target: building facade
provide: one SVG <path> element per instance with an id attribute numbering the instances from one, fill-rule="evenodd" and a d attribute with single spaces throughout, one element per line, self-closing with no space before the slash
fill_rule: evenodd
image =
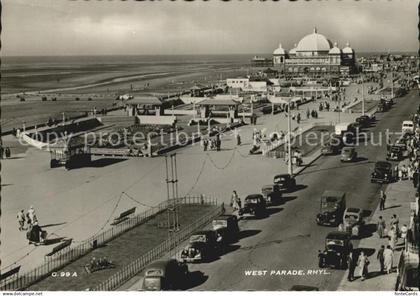
<path id="1" fill-rule="evenodd" d="M 342 50 L 338 47 L 337 43 L 333 43 L 323 35 L 318 33 L 316 27 L 312 34 L 307 35 L 300 40 L 290 51 L 286 51 L 280 43 L 278 48 L 273 51 L 273 61 L 274 67 L 287 76 L 300 76 L 307 75 L 316 77 L 328 75 L 347 75 L 357 73 L 358 69 L 354 50 L 350 46 L 348 42 Z"/>

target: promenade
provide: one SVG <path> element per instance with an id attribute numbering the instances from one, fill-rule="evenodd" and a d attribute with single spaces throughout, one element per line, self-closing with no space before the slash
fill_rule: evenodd
<path id="1" fill-rule="evenodd" d="M 93 166 L 67 171 L 63 168 L 49 169 L 50 157 L 48 153 L 30 148 L 17 158 L 2 161 L 2 243 L 1 247 L 2 257 L 2 272 L 21 264 L 21 273 L 41 264 L 45 255 L 56 245 L 38 246 L 29 245 L 24 231 L 19 232 L 16 214 L 23 208 L 26 212 L 33 204 L 41 227 L 48 231 L 50 238 L 72 238 L 75 244 L 82 241 L 99 232 L 109 228 L 109 221 L 126 209 L 136 206 L 139 213 L 166 199 L 165 162 L 164 157 L 154 158 L 107 159 L 95 158 Z M 252 144 L 252 134 L 255 129 L 267 129 L 267 134 L 273 131 L 287 130 L 287 120 L 284 113 L 259 117 L 256 126 L 250 125 L 241 127 L 239 131 L 243 142 L 241 146 L 237 146 L 233 135 L 222 136 L 222 152 L 210 151 L 205 153 L 199 143 L 177 150 L 179 196 L 205 194 L 203 195 L 215 197 L 221 202 L 229 202 L 231 191 L 236 189 L 241 198 L 248 194 L 260 192 L 263 185 L 272 183 L 272 179 L 275 174 L 287 172 L 287 167 L 283 159 L 274 159 L 261 156 L 248 154 Z M 318 121 L 328 123 L 338 121 L 338 114 L 333 112 L 319 112 L 319 119 L 305 119 L 306 108 L 317 110 L 318 102 L 299 107 L 303 119 L 299 126 L 303 127 Z M 340 121 L 353 121 L 357 114 L 343 114 Z M 298 128 L 294 120 L 291 128 Z M 265 174 L 255 174 L 256 170 Z M 309 160 L 304 158 L 304 163 Z"/>

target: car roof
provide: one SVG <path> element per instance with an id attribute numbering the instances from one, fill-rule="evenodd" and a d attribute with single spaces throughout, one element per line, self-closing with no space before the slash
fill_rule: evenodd
<path id="1" fill-rule="evenodd" d="M 332 190 L 327 190 L 323 192 L 322 197 L 335 197 L 339 198 L 339 199 L 344 197 L 345 196 L 345 192 Z"/>
<path id="2" fill-rule="evenodd" d="M 346 232 L 340 231 L 334 231 L 327 234 L 326 239 L 348 239 L 350 238 L 350 234 Z"/>
<path id="3" fill-rule="evenodd" d="M 224 214 L 226 215 L 221 215 L 213 219 L 214 220 L 228 220 L 233 218 L 237 216 L 233 215 L 230 215 Z"/>
<path id="4" fill-rule="evenodd" d="M 214 232 L 213 230 L 200 230 L 202 231 L 197 231 L 191 234 L 194 235 L 206 235 L 211 233 L 215 233 Z"/>
<path id="5" fill-rule="evenodd" d="M 176 261 L 176 259 L 170 258 L 171 259 L 166 259 L 155 261 L 146 267 L 145 272 L 152 269 L 161 269 L 165 270 L 168 264 L 174 261 Z"/>
<path id="6" fill-rule="evenodd" d="M 345 212 L 348 213 L 359 213 L 363 211 L 359 208 L 347 208 Z"/>
<path id="7" fill-rule="evenodd" d="M 391 166 L 391 163 L 390 163 L 386 161 L 378 161 L 375 163 L 375 167 L 380 166 Z"/>
<path id="8" fill-rule="evenodd" d="M 258 198 L 262 198 L 264 197 L 260 194 L 251 194 L 245 197 L 247 198 L 244 199 L 251 199 Z"/>
<path id="9" fill-rule="evenodd" d="M 273 186 L 279 186 L 275 184 L 269 184 L 271 185 L 266 185 L 262 186 L 262 189 L 271 188 L 275 187 Z"/>
<path id="10" fill-rule="evenodd" d="M 281 177 L 286 177 L 286 178 L 291 176 L 288 174 L 278 174 L 274 176 L 276 177 L 274 178 Z"/>

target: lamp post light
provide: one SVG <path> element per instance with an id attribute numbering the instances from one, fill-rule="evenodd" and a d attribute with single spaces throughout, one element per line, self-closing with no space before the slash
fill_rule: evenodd
<path id="1" fill-rule="evenodd" d="M 363 72 L 361 75 L 362 89 L 362 93 L 361 91 L 362 95 L 362 115 L 365 115 L 365 106 L 364 91 L 364 85 Z"/>

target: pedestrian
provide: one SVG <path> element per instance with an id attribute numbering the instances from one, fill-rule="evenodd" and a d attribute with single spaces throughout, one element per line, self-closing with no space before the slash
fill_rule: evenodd
<path id="1" fill-rule="evenodd" d="M 307 109 L 306 114 L 307 119 L 310 119 L 310 113 L 309 109 Z"/>
<path id="2" fill-rule="evenodd" d="M 379 260 L 380 266 L 380 272 L 383 273 L 384 273 L 385 268 L 384 261 L 384 255 L 385 247 L 383 244 L 379 250 L 378 249 L 377 258 L 378 262 Z"/>
<path id="3" fill-rule="evenodd" d="M 239 134 L 239 132 L 236 136 L 237 144 L 237 146 L 240 146 L 241 144 L 241 138 Z"/>
<path id="4" fill-rule="evenodd" d="M 6 146 L 5 153 L 6 158 L 10 158 L 11 156 L 11 152 L 9 147 L 7 147 Z"/>
<path id="5" fill-rule="evenodd" d="M 41 228 L 38 224 L 38 222 L 34 222 L 32 226 L 29 229 L 29 235 L 27 236 L 29 241 L 29 244 L 34 244 L 37 246 L 41 241 L 42 230 Z"/>
<path id="6" fill-rule="evenodd" d="M 19 213 L 18 211 L 17 218 L 19 226 L 19 231 L 20 231 L 24 230 L 25 218 L 25 214 L 23 208 Z"/>
<path id="7" fill-rule="evenodd" d="M 379 237 L 379 238 L 383 238 L 386 226 L 385 220 L 384 220 L 382 216 L 379 216 L 379 219 L 377 223 L 377 233 Z"/>
<path id="8" fill-rule="evenodd" d="M 397 233 L 396 235 L 395 227 L 393 226 L 388 233 L 388 246 L 392 249 L 390 250 L 394 250 L 396 244 L 397 238 Z"/>
<path id="9" fill-rule="evenodd" d="M 406 165 L 402 165 L 401 172 L 401 180 L 406 180 L 407 178 L 407 169 Z"/>
<path id="10" fill-rule="evenodd" d="M 348 278 L 347 276 L 348 281 L 353 281 L 354 279 L 354 273 L 356 265 L 355 263 L 354 256 L 353 252 L 350 252 L 347 258 L 347 263 L 349 271 L 348 272 Z"/>
<path id="11" fill-rule="evenodd" d="M 386 195 L 382 189 L 380 192 L 380 211 L 385 210 L 385 207 Z"/>
<path id="12" fill-rule="evenodd" d="M 398 168 L 398 180 L 403 180 L 403 172 L 402 168 L 400 168 L 402 169 Z"/>
<path id="13" fill-rule="evenodd" d="M 221 141 L 220 136 L 218 133 L 216 136 L 216 147 L 217 151 L 220 151 L 221 149 Z"/>
<path id="14" fill-rule="evenodd" d="M 385 270 L 387 274 L 391 273 L 392 269 L 393 261 L 393 252 L 390 247 L 391 246 L 387 246 L 387 247 L 384 251 L 384 264 Z"/>
<path id="15" fill-rule="evenodd" d="M 204 138 L 203 141 L 203 150 L 206 151 L 207 151 L 209 143 L 208 139 L 206 138 Z"/>
<path id="16" fill-rule="evenodd" d="M 403 225 L 400 230 L 400 235 L 403 240 L 405 246 L 407 233 L 408 232 L 408 228 L 406 224 L 403 224 Z"/>
<path id="17" fill-rule="evenodd" d="M 400 170 L 398 165 L 397 164 L 394 168 L 394 177 L 396 181 L 398 181 L 400 176 Z"/>
<path id="18" fill-rule="evenodd" d="M 239 210 L 239 206 L 238 201 L 239 198 L 237 193 L 236 190 L 233 190 L 231 198 L 231 205 L 234 210 Z"/>
<path id="19" fill-rule="evenodd" d="M 37 220 L 34 208 L 33 206 L 30 206 L 30 209 L 28 210 L 26 215 L 27 219 L 27 223 L 30 224 L 34 224 Z"/>
<path id="20" fill-rule="evenodd" d="M 399 226 L 399 219 L 397 215 L 395 214 L 393 214 L 391 218 L 391 226 L 395 228 L 393 229 L 397 232 L 395 233 L 398 234 Z"/>
<path id="21" fill-rule="evenodd" d="M 364 281 L 365 280 L 368 273 L 368 269 L 369 261 L 367 257 L 363 251 L 361 251 L 358 261 L 359 273 L 360 276 L 362 281 Z"/>
<path id="22" fill-rule="evenodd" d="M 297 120 L 297 124 L 299 124 L 301 120 L 301 116 L 299 112 L 297 115 L 297 119 L 295 120 Z"/>

